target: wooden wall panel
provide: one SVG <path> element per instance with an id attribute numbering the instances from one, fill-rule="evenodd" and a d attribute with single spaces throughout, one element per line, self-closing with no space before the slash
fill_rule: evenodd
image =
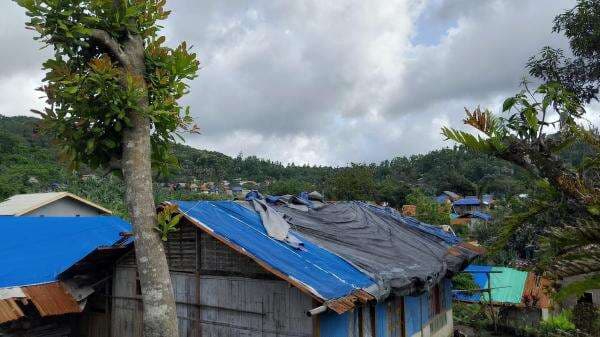
<path id="1" fill-rule="evenodd" d="M 254 279 L 228 276 L 201 276 L 194 274 L 172 272 L 172 277 L 181 337 L 261 336 L 268 337 L 312 337 L 312 320 L 305 315 L 306 311 L 312 308 L 312 299 L 286 283 L 282 281 Z M 120 267 L 116 271 L 113 305 L 113 336 L 126 337 L 141 337 L 142 309 L 141 300 L 136 293 L 136 278 L 135 269 Z"/>

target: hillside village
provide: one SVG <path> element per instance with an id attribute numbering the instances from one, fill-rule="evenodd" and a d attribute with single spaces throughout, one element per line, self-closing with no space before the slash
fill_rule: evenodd
<path id="1" fill-rule="evenodd" d="M 600 88 L 600 0 L 467 2 L 445 0 L 369 2 L 270 2 L 130 0 L 93 1 L 17 0 L 0 5 L 0 41 L 6 47 L 0 80 L 0 337 L 600 337 L 600 130 L 598 125 Z M 25 24 L 27 36 L 12 27 Z"/>

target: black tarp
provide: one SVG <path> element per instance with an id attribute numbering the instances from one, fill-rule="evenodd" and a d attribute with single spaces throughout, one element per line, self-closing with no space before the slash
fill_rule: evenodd
<path id="1" fill-rule="evenodd" d="M 378 282 L 379 288 L 374 295 L 378 297 L 385 297 L 390 291 L 402 295 L 430 287 L 449 274 L 462 270 L 477 254 L 467 249 L 461 248 L 455 245 L 459 241 L 435 232 L 440 228 L 420 223 L 411 218 L 388 212 L 384 208 L 360 202 L 338 202 L 328 203 L 316 209 L 301 210 L 282 204 L 273 206 L 278 212 L 282 213 L 293 229 L 312 242 L 316 243 L 340 256 L 367 273 Z M 454 245 L 454 251 L 449 252 Z"/>

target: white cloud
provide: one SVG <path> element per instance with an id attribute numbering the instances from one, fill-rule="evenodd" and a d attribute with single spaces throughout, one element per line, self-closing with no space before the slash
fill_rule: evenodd
<path id="1" fill-rule="evenodd" d="M 538 0 L 526 1 L 496 0 L 401 0 L 389 1 L 317 0 L 285 2 L 266 0 L 249 2 L 240 0 L 204 2 L 182 0 L 169 2 L 174 11 L 164 31 L 172 45 L 186 39 L 200 57 L 203 67 L 185 99 L 202 129 L 202 135 L 188 137 L 188 144 L 234 155 L 240 152 L 283 162 L 342 165 L 351 162 L 378 161 L 400 155 L 419 153 L 451 144 L 445 143 L 440 134 L 441 125 L 461 126 L 463 107 L 483 106 L 497 108 L 501 99 L 516 92 L 528 58 L 544 45 L 565 46 L 565 41 L 551 32 L 552 18 L 574 2 Z M 13 51 L 9 65 L 0 65 L 0 113 L 21 114 L 31 108 L 38 95 L 32 91 L 40 77 L 38 70 L 43 58 L 29 32 L 23 29 L 24 14 L 12 2 L 2 5 L 0 13 L 0 43 L 11 45 Z M 421 40 L 429 43 L 415 46 Z M 436 28 L 425 32 L 426 27 Z"/>

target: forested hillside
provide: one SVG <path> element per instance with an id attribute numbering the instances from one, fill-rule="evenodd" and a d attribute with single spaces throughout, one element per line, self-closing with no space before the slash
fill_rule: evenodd
<path id="1" fill-rule="evenodd" d="M 176 145 L 173 150 L 180 163 L 180 167 L 172 169 L 168 176 L 157 176 L 159 182 L 189 182 L 195 179 L 202 182 L 209 181 L 232 180 L 239 178 L 258 182 L 266 193 L 294 193 L 304 190 L 314 189 L 325 192 L 330 199 L 363 199 L 387 201 L 396 206 L 403 204 L 406 195 L 416 187 L 431 195 L 444 190 L 451 190 L 463 194 L 493 193 L 497 195 L 512 195 L 526 191 L 528 187 L 522 171 L 502 161 L 468 151 L 458 147 L 433 151 L 427 154 L 396 158 L 374 164 L 353 164 L 348 167 L 337 167 L 285 165 L 251 156 L 238 156 L 234 158 L 217 152 L 201 150 L 183 145 Z M 47 190 L 54 184 L 65 185 L 74 184 L 74 176 L 59 159 L 56 149 L 51 144 L 50 140 L 36 131 L 39 120 L 31 117 L 0 117 L 0 200 L 17 193 Z M 581 148 L 570 152 L 566 154 L 573 163 L 580 159 Z M 89 173 L 83 168 L 78 174 Z"/>

